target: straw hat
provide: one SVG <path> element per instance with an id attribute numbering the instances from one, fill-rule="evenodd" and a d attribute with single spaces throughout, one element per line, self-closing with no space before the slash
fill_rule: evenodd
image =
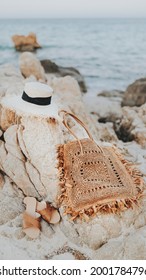
<path id="1" fill-rule="evenodd" d="M 38 82 L 29 82 L 25 84 L 24 90 L 21 96 L 7 96 L 3 98 L 2 97 L 1 104 L 2 106 L 16 112 L 19 115 L 32 115 L 46 117 L 56 117 L 58 114 L 58 109 L 56 105 L 55 104 L 54 99 L 52 95 L 53 94 L 53 90 L 49 85 Z"/>

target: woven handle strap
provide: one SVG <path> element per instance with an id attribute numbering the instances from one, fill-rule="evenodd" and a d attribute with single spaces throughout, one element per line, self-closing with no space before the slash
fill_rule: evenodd
<path id="1" fill-rule="evenodd" d="M 80 146 L 81 150 L 81 152 L 83 152 L 82 150 L 82 146 L 80 140 L 70 128 L 67 123 L 66 118 L 66 116 L 70 116 L 78 123 L 83 127 L 89 137 L 91 141 L 95 142 L 92 136 L 85 125 L 77 116 L 72 113 L 70 113 L 64 110 L 60 110 L 62 111 L 59 111 L 59 116 L 61 112 L 62 114 L 63 112 L 63 123 L 65 126 L 69 131 L 77 140 Z M 97 145 L 101 152 L 103 153 L 103 150 Z"/>
<path id="2" fill-rule="evenodd" d="M 80 124 L 85 130 L 87 134 L 92 141 L 94 141 L 93 137 L 92 137 L 84 123 L 75 115 L 72 113 L 70 113 L 64 110 L 62 110 L 58 113 L 61 114 L 59 113 L 64 113 L 63 116 L 63 123 L 65 126 L 76 139 L 78 140 L 78 138 L 70 128 L 67 123 L 66 118 L 67 115 L 70 116 L 75 120 L 76 120 L 76 122 Z"/>

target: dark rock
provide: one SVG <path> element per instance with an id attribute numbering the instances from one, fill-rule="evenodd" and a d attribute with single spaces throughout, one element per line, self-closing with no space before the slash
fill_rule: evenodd
<path id="1" fill-rule="evenodd" d="M 48 59 L 44 60 L 42 60 L 40 61 L 42 66 L 43 66 L 44 69 L 46 73 L 55 73 L 59 71 L 59 66 L 55 64 L 55 63 Z"/>
<path id="2" fill-rule="evenodd" d="M 110 97 L 118 97 L 122 98 L 122 94 L 124 94 L 124 92 L 119 90 L 112 90 L 110 91 L 103 91 L 98 94 L 98 96 L 108 97 L 112 98 Z"/>
<path id="3" fill-rule="evenodd" d="M 113 127 L 116 134 L 119 140 L 123 141 L 124 142 L 130 142 L 134 140 L 134 135 L 132 133 L 132 123 L 130 122 L 125 122 L 122 120 L 118 122 L 115 122 Z"/>
<path id="4" fill-rule="evenodd" d="M 105 123 L 109 122 L 114 123 L 118 120 L 119 120 L 119 116 L 116 115 L 111 113 L 111 114 L 108 115 L 104 117 L 99 117 L 98 122 L 101 123 Z"/>
<path id="5" fill-rule="evenodd" d="M 146 103 L 146 78 L 142 78 L 137 80 L 132 84 L 128 86 L 127 90 L 125 91 L 122 103 L 122 106 L 140 106 Z"/>
<path id="6" fill-rule="evenodd" d="M 82 92 L 87 92 L 87 88 L 83 77 L 77 69 L 72 67 L 65 67 L 59 66 L 50 60 L 46 59 L 48 60 L 42 60 L 40 61 L 46 73 L 51 74 L 51 73 L 58 77 L 70 76 L 74 77 L 77 81 L 79 85 Z"/>

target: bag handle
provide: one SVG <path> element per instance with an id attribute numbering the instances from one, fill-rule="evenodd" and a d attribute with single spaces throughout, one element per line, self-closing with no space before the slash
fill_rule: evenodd
<path id="1" fill-rule="evenodd" d="M 84 123 L 75 115 L 72 113 L 70 113 L 64 110 L 62 110 L 58 112 L 60 113 L 58 114 L 63 113 L 64 113 L 63 118 L 63 123 L 65 126 L 76 139 L 78 140 L 78 138 L 70 128 L 67 123 L 66 118 L 67 115 L 72 117 L 73 119 L 77 121 L 77 123 L 79 123 L 85 130 L 87 134 L 92 141 L 94 141 L 93 137 L 92 137 Z"/>
<path id="2" fill-rule="evenodd" d="M 77 140 L 80 146 L 82 154 L 83 154 L 83 151 L 80 139 L 75 135 L 75 134 L 70 128 L 67 123 L 66 118 L 67 115 L 70 116 L 78 123 L 83 127 L 89 137 L 91 141 L 95 142 L 92 136 L 85 125 L 77 116 L 72 113 L 68 112 L 65 110 L 60 110 L 59 113 L 60 116 L 60 113 L 64 113 L 63 116 L 63 123 L 64 125 L 69 131 Z M 96 144 L 102 153 L 103 153 L 103 150 Z"/>

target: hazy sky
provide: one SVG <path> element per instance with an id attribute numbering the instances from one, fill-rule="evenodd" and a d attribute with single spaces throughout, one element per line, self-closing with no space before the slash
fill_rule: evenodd
<path id="1" fill-rule="evenodd" d="M 11 18 L 20 17 L 18 18 L 25 17 L 44 17 L 48 18 L 53 17 L 61 17 L 59 18 L 66 17 L 146 17 L 146 0 L 0 0 L 0 18 Z"/>

